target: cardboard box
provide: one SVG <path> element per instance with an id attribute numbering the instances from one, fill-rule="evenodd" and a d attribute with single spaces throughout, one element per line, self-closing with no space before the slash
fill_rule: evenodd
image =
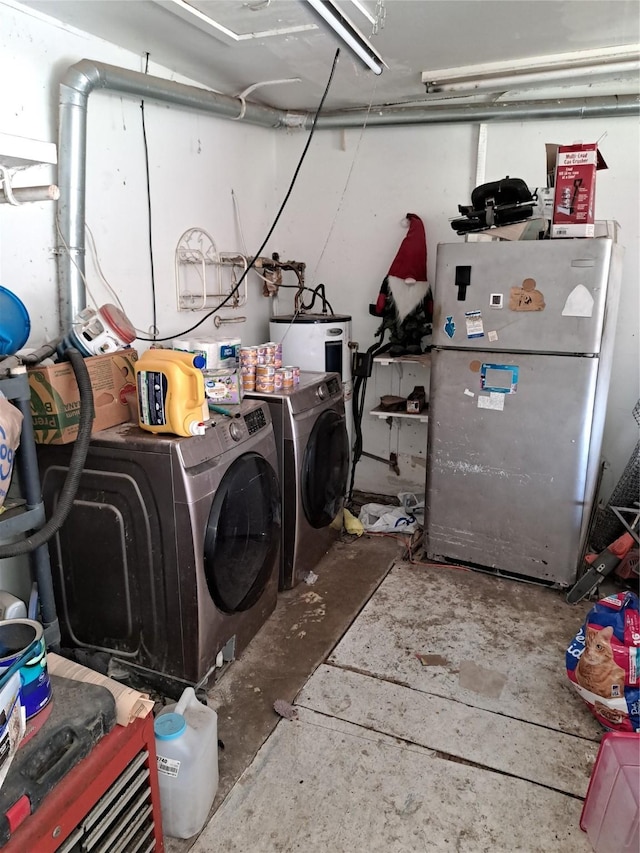
<path id="1" fill-rule="evenodd" d="M 72 366 L 68 361 L 55 364 L 35 367 L 28 370 L 31 393 L 31 408 L 36 442 L 43 444 L 64 444 L 74 441 L 78 434 L 80 414 L 79 392 Z M 127 349 L 110 354 L 86 358 L 85 362 L 92 385 L 95 411 L 92 433 L 130 420 L 127 396 L 136 392 L 134 366 L 138 356 L 135 350 Z"/>
<path id="2" fill-rule="evenodd" d="M 203 370 L 205 390 L 205 395 L 208 403 L 210 402 L 216 405 L 239 405 L 242 401 L 242 388 L 239 370 L 218 369 L 216 370 Z"/>
<path id="3" fill-rule="evenodd" d="M 514 223 L 502 226 L 493 227 L 480 232 L 470 232 L 465 235 L 466 242 L 492 242 L 503 241 L 536 240 L 540 239 L 540 236 L 545 234 L 547 230 L 547 222 L 541 217 L 536 217 L 518 223 Z"/>
<path id="4" fill-rule="evenodd" d="M 596 171 L 607 167 L 598 150 L 597 143 L 577 143 L 572 145 L 558 146 L 555 170 L 555 181 L 553 214 L 551 230 L 551 238 L 594 237 Z M 549 145 L 546 156 L 549 157 Z"/>
<path id="5" fill-rule="evenodd" d="M 553 216 L 554 194 L 554 189 L 552 185 L 551 187 L 538 187 L 534 190 L 537 197 L 536 207 L 534 210 L 534 216 L 543 218 L 549 227 Z"/>
<path id="6" fill-rule="evenodd" d="M 601 237 L 610 238 L 615 243 L 617 243 L 620 229 L 619 223 L 615 220 L 596 220 L 595 225 L 595 238 Z"/>

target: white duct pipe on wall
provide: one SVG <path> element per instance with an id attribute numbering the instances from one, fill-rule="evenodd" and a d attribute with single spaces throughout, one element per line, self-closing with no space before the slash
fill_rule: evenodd
<path id="1" fill-rule="evenodd" d="M 60 331 L 69 329 L 76 314 L 87 305 L 83 279 L 85 251 L 86 146 L 89 95 L 95 90 L 106 90 L 180 106 L 223 118 L 243 121 L 265 127 L 310 129 L 313 121 L 312 113 L 292 113 L 127 69 L 85 59 L 69 68 L 60 86 L 58 169 L 59 200 L 57 213 L 61 244 L 58 248 L 58 286 Z M 320 115 L 316 125 L 317 130 L 361 127 L 366 120 L 367 127 L 439 123 L 478 122 L 558 118 L 586 118 L 640 115 L 640 99 L 635 96 L 464 105 L 383 107 L 342 111 Z"/>

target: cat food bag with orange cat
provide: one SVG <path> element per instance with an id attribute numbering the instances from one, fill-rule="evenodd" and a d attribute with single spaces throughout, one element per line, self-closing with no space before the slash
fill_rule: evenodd
<path id="1" fill-rule="evenodd" d="M 632 732 L 640 731 L 640 601 L 634 592 L 621 592 L 600 600 L 588 613 L 584 624 L 567 649 L 566 658 L 567 674 L 573 685 L 599 722 L 608 730 Z"/>

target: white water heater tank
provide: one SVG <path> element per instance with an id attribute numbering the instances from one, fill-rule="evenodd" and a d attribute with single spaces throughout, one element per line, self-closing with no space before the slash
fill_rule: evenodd
<path id="1" fill-rule="evenodd" d="M 302 370 L 322 372 L 335 372 L 341 376 L 344 389 L 345 409 L 350 446 L 353 447 L 352 382 L 352 359 L 349 344 L 351 340 L 351 316 L 334 314 L 301 313 L 296 315 L 277 315 L 270 318 L 270 340 L 282 343 L 283 357 L 283 365 L 298 365 Z"/>

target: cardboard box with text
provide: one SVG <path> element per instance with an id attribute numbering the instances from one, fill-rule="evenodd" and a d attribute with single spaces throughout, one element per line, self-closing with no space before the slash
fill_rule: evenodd
<path id="1" fill-rule="evenodd" d="M 31 399 L 31 409 L 36 442 L 43 444 L 64 444 L 74 441 L 78 434 L 80 414 L 80 402 L 79 391 L 72 366 L 68 361 L 50 365 L 39 365 L 28 370 Z M 92 433 L 128 421 L 130 417 L 127 396 L 136 391 L 134 366 L 139 354 L 133 349 L 126 349 L 110 354 L 88 357 L 85 361 L 93 391 L 95 417 Z"/>
<path id="2" fill-rule="evenodd" d="M 577 144 L 558 146 L 555 170 L 555 183 L 551 234 L 552 238 L 573 237 L 594 237 L 596 174 L 597 169 L 608 168 L 598 150 L 597 143 Z"/>

